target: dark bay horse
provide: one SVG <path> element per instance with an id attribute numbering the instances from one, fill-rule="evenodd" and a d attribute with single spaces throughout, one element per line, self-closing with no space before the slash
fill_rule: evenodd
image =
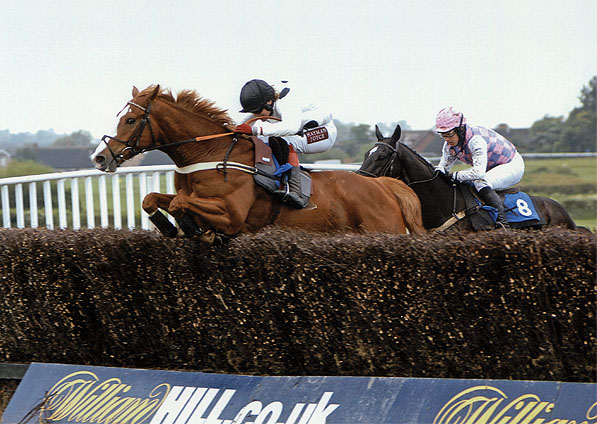
<path id="1" fill-rule="evenodd" d="M 375 177 L 386 176 L 400 179 L 409 185 L 417 194 L 421 202 L 424 227 L 428 230 L 474 230 L 473 220 L 478 219 L 479 208 L 475 206 L 471 207 L 465 200 L 464 191 L 470 191 L 468 184 L 453 181 L 443 173 L 435 170 L 434 166 L 413 150 L 399 141 L 401 134 L 401 129 L 398 125 L 391 137 L 385 138 L 376 125 L 376 135 L 378 142 L 366 153 L 358 174 Z M 551 227 L 556 226 L 571 229 L 576 229 L 576 225 L 565 209 L 555 200 L 543 197 L 530 196 L 532 201 L 540 216 L 544 219 L 544 223 L 532 228 Z M 504 193 L 498 193 L 502 198 Z"/>
<path id="2" fill-rule="evenodd" d="M 119 165 L 139 153 L 155 149 L 165 152 L 176 164 L 175 181 L 176 194 L 149 193 L 144 199 L 142 206 L 158 229 L 168 236 L 176 236 L 178 231 L 158 210 L 164 209 L 175 218 L 186 235 L 199 235 L 203 241 L 212 242 L 215 234 L 233 236 L 242 233 L 251 233 L 269 225 L 297 228 L 320 232 L 358 232 L 417 233 L 424 232 L 419 201 L 414 191 L 402 182 L 392 178 L 373 179 L 345 171 L 311 172 L 312 190 L 310 206 L 297 210 L 276 202 L 266 190 L 254 182 L 255 141 L 248 137 L 228 131 L 227 126 L 233 123 L 226 112 L 190 90 L 182 90 L 175 99 L 169 90 L 161 90 L 159 84 L 140 91 L 133 87 L 132 98 L 127 104 L 128 110 L 120 117 L 115 137 L 104 136 L 92 158 L 97 169 L 113 173 Z"/>

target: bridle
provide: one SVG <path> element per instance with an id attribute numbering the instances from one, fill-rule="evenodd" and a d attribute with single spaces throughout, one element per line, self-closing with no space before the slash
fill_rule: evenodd
<path id="1" fill-rule="evenodd" d="M 110 152 L 115 162 L 119 165 L 139 154 L 158 149 L 162 147 L 173 147 L 193 142 L 207 140 L 235 134 L 234 132 L 229 132 L 196 137 L 162 145 L 158 145 L 150 120 L 151 100 L 146 108 L 141 106 L 129 100 L 125 106 L 133 106 L 143 111 L 144 115 L 139 124 L 129 139 L 125 141 L 105 134 L 100 141 L 105 143 L 107 148 Z M 150 131 L 152 142 L 151 146 L 139 149 L 138 145 L 144 130 L 147 126 Z M 112 140 L 125 145 L 125 147 L 120 154 L 115 154 L 113 150 L 109 147 L 108 141 Z M 234 137 L 233 146 L 238 140 Z M 227 157 L 230 153 L 231 148 L 227 154 Z"/>
<path id="2" fill-rule="evenodd" d="M 379 174 L 374 174 L 368 171 L 358 170 L 357 173 L 363 175 L 371 177 L 388 176 L 392 176 L 394 168 L 394 163 L 399 153 L 398 148 L 386 143 L 382 142 L 378 142 L 373 145 L 376 146 L 380 146 L 389 148 L 392 152 L 388 160 L 382 169 Z M 433 177 L 425 180 L 416 181 L 410 182 L 406 175 L 401 175 L 399 176 L 407 185 L 411 187 L 415 185 L 430 182 L 434 180 L 438 177 L 440 172 L 439 170 L 435 170 Z"/>
<path id="3" fill-rule="evenodd" d="M 373 145 L 376 146 L 380 146 L 389 148 L 392 152 L 388 160 L 378 175 L 370 172 L 359 169 L 356 174 L 358 174 L 370 177 L 389 176 L 391 175 L 394 168 L 394 163 L 398 154 L 398 150 L 392 146 L 386 143 L 378 142 Z"/>
<path id="4" fill-rule="evenodd" d="M 139 154 L 165 147 L 172 147 L 194 142 L 209 140 L 221 137 L 239 134 L 233 131 L 196 137 L 175 142 L 158 145 L 150 120 L 151 100 L 145 108 L 129 100 L 125 106 L 133 106 L 138 108 L 144 112 L 143 118 L 131 136 L 127 141 L 121 140 L 115 137 L 104 135 L 101 140 L 106 146 L 113 158 L 115 162 L 119 165 Z M 238 139 L 235 135 L 226 153 L 223 161 L 216 163 L 215 167 L 211 167 L 212 163 L 202 164 L 196 170 L 207 169 L 216 169 L 224 173 L 225 181 L 227 181 L 227 168 L 233 168 L 247 173 L 264 175 L 272 179 L 277 179 L 277 177 L 255 167 L 250 166 L 234 162 L 229 162 L 229 158 L 232 150 L 238 141 Z M 149 127 L 153 144 L 149 147 L 139 149 L 137 148 L 145 127 Z M 115 154 L 108 143 L 111 139 L 126 146 L 120 154 Z M 259 115 L 247 120 L 246 123 L 251 123 L 260 119 L 281 121 L 281 119 L 273 116 L 263 116 Z M 196 164 L 185 168 L 195 168 Z M 178 171 L 183 171 L 184 168 L 177 168 Z M 190 170 L 182 173 L 194 172 Z M 249 136 L 243 136 L 249 138 Z"/>
<path id="5" fill-rule="evenodd" d="M 125 106 L 133 106 L 144 112 L 144 115 L 139 124 L 132 134 L 130 138 L 126 141 L 105 134 L 100 141 L 105 143 L 107 148 L 110 152 L 115 162 L 119 165 L 137 155 L 144 152 L 158 148 L 153 129 L 151 125 L 150 119 L 151 101 L 145 108 L 129 100 Z M 147 148 L 137 149 L 139 143 L 144 130 L 146 126 L 149 128 L 152 140 L 152 146 Z M 125 147 L 120 154 L 115 154 L 107 143 L 112 140 L 125 145 Z"/>
<path id="6" fill-rule="evenodd" d="M 359 170 L 357 172 L 358 174 L 370 177 L 392 176 L 395 162 L 399 153 L 398 148 L 383 142 L 378 142 L 373 146 L 381 146 L 389 148 L 392 152 L 392 153 L 378 175 L 367 171 Z M 457 186 L 455 182 L 452 182 L 452 210 L 451 217 L 439 227 L 433 229 L 432 231 L 443 231 L 454 225 L 465 217 L 468 210 L 464 210 L 459 212 L 456 211 L 457 191 Z M 413 188 L 415 185 L 427 183 L 434 181 L 442 173 L 438 170 L 435 170 L 432 177 L 424 180 L 414 181 L 410 182 L 405 174 L 399 176 L 409 187 Z"/>

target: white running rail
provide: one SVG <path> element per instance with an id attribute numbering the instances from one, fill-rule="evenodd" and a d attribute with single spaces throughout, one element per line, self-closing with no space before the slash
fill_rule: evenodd
<path id="1" fill-rule="evenodd" d="M 61 229 L 70 228 L 75 229 L 96 227 L 122 229 L 124 216 L 127 229 L 148 229 L 152 227 L 147 215 L 140 207 L 143 199 L 148 192 L 174 193 L 174 165 L 122 167 L 113 174 L 108 174 L 94 169 L 17 177 L 0 179 L 0 188 L 2 223 L 3 228 L 40 227 L 40 211 L 42 211 L 45 227 L 51 229 L 57 227 Z M 589 153 L 553 153 L 523 154 L 524 159 L 560 158 L 597 157 L 597 152 Z M 357 171 L 360 164 L 338 164 L 316 163 L 301 165 L 314 171 L 331 170 Z M 43 195 L 41 199 L 44 205 L 38 206 L 38 190 L 40 185 Z M 85 224 L 82 224 L 81 211 L 85 212 Z M 436 163 L 439 158 L 434 157 L 427 160 Z M 28 193 L 28 197 L 24 198 L 24 186 Z M 67 193 L 71 201 L 67 203 Z"/>
<path id="2" fill-rule="evenodd" d="M 123 216 L 126 220 L 125 227 L 129 229 L 151 229 L 152 227 L 147 215 L 141 208 L 142 199 L 150 192 L 174 193 L 174 165 L 162 165 L 160 166 L 119 167 L 116 173 L 108 174 L 94 169 L 6 178 L 0 180 L 0 190 L 2 218 L 2 227 L 7 228 L 19 228 L 44 226 L 49 229 L 76 229 L 87 228 L 92 229 L 97 227 L 123 229 Z M 305 168 L 316 170 L 358 170 L 359 165 L 332 164 L 303 164 Z M 38 192 L 41 188 L 41 198 L 44 205 L 38 205 Z M 45 222 L 40 224 L 40 218 Z M 28 196 L 23 195 L 26 190 Z"/>

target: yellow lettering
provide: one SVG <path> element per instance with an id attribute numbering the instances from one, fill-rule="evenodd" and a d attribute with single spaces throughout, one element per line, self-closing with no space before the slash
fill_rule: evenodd
<path id="1" fill-rule="evenodd" d="M 83 422 L 87 422 L 92 415 L 97 411 L 107 402 L 112 398 L 119 392 L 124 389 L 125 385 L 121 384 L 110 384 L 105 383 L 107 389 L 101 396 L 97 398 L 95 402 L 88 406 L 85 411 L 81 411 L 84 415 L 82 419 Z M 110 380 L 116 380 L 115 378 Z"/>
<path id="2" fill-rule="evenodd" d="M 159 385 L 152 389 L 148 398 L 126 397 L 118 396 L 131 390 L 131 386 L 123 383 L 117 378 L 112 378 L 100 383 L 98 377 L 93 373 L 85 371 L 78 371 L 64 377 L 54 385 L 47 396 L 44 404 L 40 411 L 40 420 L 45 422 L 58 421 L 66 418 L 70 423 L 123 424 L 140 424 L 161 406 L 170 390 L 170 385 L 165 383 Z"/>
<path id="3" fill-rule="evenodd" d="M 554 403 L 542 401 L 536 394 L 524 394 L 512 400 L 507 404 L 503 403 L 508 397 L 498 389 L 490 386 L 476 386 L 465 390 L 450 399 L 441 409 L 434 419 L 433 424 L 576 424 L 578 421 L 558 418 L 546 422 L 544 418 L 537 418 L 540 413 L 550 414 L 555 407 Z M 597 419 L 597 401 L 588 410 L 586 414 L 587 419 Z M 597 422 L 590 423 L 586 420 L 578 424 L 597 424 Z"/>
<path id="4" fill-rule="evenodd" d="M 89 386 L 95 384 L 98 380 L 97 376 L 90 372 L 84 371 L 80 371 L 68 375 L 55 384 L 50 391 L 42 411 L 51 410 L 55 410 L 54 414 L 46 419 L 59 420 L 67 416 L 76 406 L 77 402 L 86 392 Z M 88 380 L 81 378 L 83 376 L 91 378 Z"/>
<path id="5" fill-rule="evenodd" d="M 550 405 L 554 405 L 547 402 L 540 402 L 535 408 L 534 410 L 529 413 L 527 417 L 520 423 L 523 424 L 530 424 L 531 420 L 535 418 L 542 410 L 547 408 Z"/>
<path id="6" fill-rule="evenodd" d="M 460 423 L 472 424 L 475 422 L 470 419 L 476 408 L 480 406 L 481 409 L 492 403 L 499 403 L 506 397 L 504 393 L 497 389 L 489 386 L 476 386 L 465 390 L 455 396 L 447 402 L 434 419 L 434 424 L 449 424 L 453 422 Z M 497 393 L 499 397 L 475 396 L 469 399 L 461 399 L 477 391 L 487 391 Z"/>
<path id="7" fill-rule="evenodd" d="M 589 420 L 597 420 L 597 402 L 596 402 L 590 406 L 586 414 L 586 418 Z M 597 423 L 597 421 L 594 422 Z"/>

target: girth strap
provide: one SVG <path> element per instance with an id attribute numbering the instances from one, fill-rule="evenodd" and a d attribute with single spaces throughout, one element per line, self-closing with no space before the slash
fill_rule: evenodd
<path id="1" fill-rule="evenodd" d="M 203 162 L 190 165 L 182 167 L 183 168 L 176 167 L 175 171 L 181 174 L 189 174 L 197 171 L 208 170 L 219 170 L 224 167 L 224 162 L 220 161 L 214 162 Z M 237 169 L 252 174 L 256 173 L 255 168 L 241 163 L 227 161 L 225 164 L 226 168 Z"/>

